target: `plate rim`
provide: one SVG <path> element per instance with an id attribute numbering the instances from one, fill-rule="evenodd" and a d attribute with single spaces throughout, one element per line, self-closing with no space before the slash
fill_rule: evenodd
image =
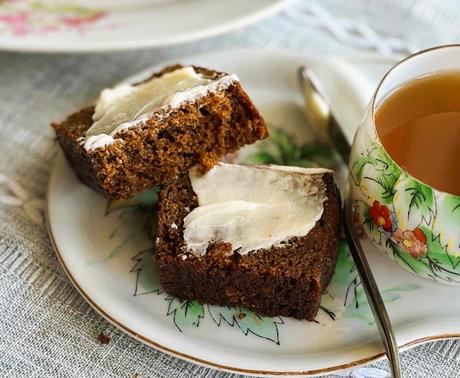
<path id="1" fill-rule="evenodd" d="M 383 351 L 348 363 L 340 364 L 317 369 L 294 371 L 268 370 L 262 370 L 242 368 L 237 366 L 226 365 L 211 361 L 188 354 L 163 345 L 141 334 L 134 331 L 124 324 L 113 317 L 101 308 L 92 299 L 80 286 L 68 268 L 57 246 L 52 230 L 49 212 L 50 201 L 49 197 L 52 179 L 60 159 L 65 159 L 64 154 L 59 150 L 52 165 L 47 186 L 45 214 L 46 225 L 52 246 L 64 271 L 72 284 L 89 305 L 101 316 L 118 329 L 124 333 L 129 335 L 138 341 L 153 348 L 165 353 L 184 360 L 204 366 L 229 372 L 252 375 L 275 376 L 312 376 L 325 374 L 354 368 L 384 359 L 386 354 Z M 401 352 L 408 350 L 418 345 L 434 341 L 460 338 L 460 333 L 442 333 L 440 334 L 421 337 L 410 340 L 400 346 Z M 309 54 L 297 53 L 291 51 L 275 50 L 255 48 L 237 48 L 221 51 L 242 51 L 260 53 L 262 52 L 272 54 L 280 53 L 294 57 L 303 57 L 307 58 Z M 349 56 L 345 54 L 340 57 L 355 59 L 362 59 L 370 61 L 379 61 L 389 59 L 372 54 L 360 54 L 353 56 Z M 132 77 L 141 74 L 162 64 L 166 64 L 172 60 L 168 59 L 154 64 L 139 71 L 133 75 L 129 75 L 125 80 L 129 80 Z M 175 60 L 189 60 L 204 56 L 217 54 L 215 52 L 175 57 Z M 330 55 L 330 57 L 338 57 L 334 55 Z"/>
<path id="2" fill-rule="evenodd" d="M 217 36 L 252 25 L 284 10 L 296 0 L 270 0 L 271 4 L 254 11 L 251 13 L 234 19 L 212 27 L 188 33 L 180 33 L 176 36 L 160 39 L 154 39 L 148 38 L 139 40 L 133 39 L 122 42 L 113 41 L 105 41 L 98 45 L 85 42 L 84 40 L 73 45 L 64 43 L 54 45 L 50 47 L 34 42 L 28 42 L 23 39 L 24 43 L 15 38 L 12 39 L 0 40 L 0 51 L 24 53 L 63 54 L 87 54 L 132 51 L 153 48 L 172 47 L 182 44 L 189 43 Z"/>

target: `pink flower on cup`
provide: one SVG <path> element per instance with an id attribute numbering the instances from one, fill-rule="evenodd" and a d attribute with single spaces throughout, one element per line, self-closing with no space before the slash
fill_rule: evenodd
<path id="1" fill-rule="evenodd" d="M 405 252 L 410 254 L 414 258 L 419 259 L 427 255 L 428 249 L 426 242 L 426 237 L 422 230 L 418 228 L 411 230 L 407 230 L 403 231 L 399 228 L 394 231 L 391 237 L 392 241 L 401 249 Z"/>

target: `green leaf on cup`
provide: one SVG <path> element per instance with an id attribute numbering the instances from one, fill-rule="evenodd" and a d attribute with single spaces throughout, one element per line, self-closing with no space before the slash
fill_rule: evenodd
<path id="1" fill-rule="evenodd" d="M 460 232 L 459 228 L 460 222 L 460 197 L 442 193 L 437 196 L 437 205 L 438 207 L 437 216 L 434 222 L 433 231 L 439 238 L 441 244 L 445 246 L 451 263 L 454 269 L 457 267 L 460 261 Z"/>
<path id="2" fill-rule="evenodd" d="M 394 162 L 389 158 L 387 154 L 379 144 L 374 143 L 371 149 L 367 151 L 367 154 L 361 154 L 354 163 L 351 168 L 351 175 L 355 184 L 359 186 L 361 190 L 366 196 L 370 197 L 377 196 L 378 201 L 386 204 L 390 204 L 395 193 L 394 186 L 402 172 Z"/>
<path id="3" fill-rule="evenodd" d="M 360 185 L 364 168 L 367 164 L 370 164 L 372 160 L 367 156 L 365 155 L 361 155 L 356 161 L 353 165 L 351 169 L 351 175 L 355 184 Z"/>
<path id="4" fill-rule="evenodd" d="M 394 186 L 395 193 L 393 199 L 393 205 L 398 223 L 399 226 L 402 230 L 418 228 L 422 223 L 428 225 L 431 223 L 434 212 L 434 198 L 433 191 L 427 186 L 422 184 L 403 173 L 398 179 Z"/>
<path id="5" fill-rule="evenodd" d="M 396 165 L 386 152 L 381 145 L 375 143 L 374 147 L 371 151 L 370 156 L 372 158 L 374 167 L 381 172 L 386 176 L 393 176 L 394 179 L 396 179 L 400 176 L 401 172 L 400 168 Z"/>
<path id="6" fill-rule="evenodd" d="M 428 227 L 420 227 L 426 237 L 426 241 L 428 248 L 428 256 L 433 259 L 440 263 L 450 263 L 447 256 L 445 247 L 443 247 L 440 241 L 439 237 L 435 236 L 432 232 Z"/>
<path id="7" fill-rule="evenodd" d="M 423 263 L 419 260 L 415 260 L 413 257 L 406 253 L 402 251 L 397 247 L 393 245 L 391 248 L 392 248 L 394 258 L 397 260 L 399 259 L 402 264 L 403 265 L 404 265 L 410 270 L 416 274 L 424 274 L 427 268 L 427 265 Z"/>
<path id="8" fill-rule="evenodd" d="M 375 189 L 373 192 L 378 195 L 378 199 L 385 204 L 391 204 L 392 200 L 395 193 L 394 187 L 396 180 L 393 176 L 389 176 L 381 174 L 374 177 L 368 176 L 370 177 L 365 177 L 366 183 L 367 185 L 372 187 Z"/>

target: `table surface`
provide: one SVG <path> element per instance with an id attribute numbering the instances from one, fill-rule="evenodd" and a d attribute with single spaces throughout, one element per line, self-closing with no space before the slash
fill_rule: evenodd
<path id="1" fill-rule="evenodd" d="M 99 55 L 28 55 L 13 53 L 0 53 L 0 338 L 0 377 L 25 377 L 61 376 L 72 377 L 214 377 L 225 378 L 235 376 L 182 361 L 141 344 L 116 329 L 95 313 L 72 286 L 59 264 L 51 246 L 44 220 L 46 188 L 52 160 L 57 148 L 49 124 L 84 105 L 87 99 L 96 96 L 100 90 L 148 66 L 174 57 L 238 47 L 284 49 L 316 54 L 352 54 L 356 52 L 372 51 L 387 55 L 406 55 L 410 52 L 431 45 L 456 41 L 460 35 L 459 26 L 460 2 L 455 0 L 445 4 L 428 0 L 406 0 L 402 6 L 398 0 L 360 0 L 345 2 L 337 0 L 309 1 L 293 1 L 287 10 L 258 24 L 220 36 L 176 47 Z M 416 347 L 402 354 L 404 377 L 460 377 L 460 341 L 442 341 Z M 384 377 L 388 367 L 385 360 L 368 367 L 346 372 L 341 376 L 360 377 Z M 108 344 L 101 344 L 100 333 L 107 336 Z"/>

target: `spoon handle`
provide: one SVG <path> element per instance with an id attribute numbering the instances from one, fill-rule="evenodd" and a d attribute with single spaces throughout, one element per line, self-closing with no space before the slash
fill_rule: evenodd
<path id="1" fill-rule="evenodd" d="M 398 346 L 386 308 L 376 282 L 359 239 L 353 226 L 352 219 L 352 205 L 350 199 L 346 199 L 344 215 L 345 219 L 344 225 L 346 237 L 350 248 L 351 253 L 356 265 L 369 304 L 375 319 L 378 330 L 387 356 L 389 360 L 393 378 L 401 378 L 401 372 L 400 358 Z"/>
<path id="2" fill-rule="evenodd" d="M 370 307 L 374 316 L 379 333 L 389 362 L 393 378 L 401 378 L 401 369 L 399 351 L 390 320 L 380 292 L 359 239 L 354 228 L 352 220 L 352 207 L 351 198 L 345 200 L 344 222 L 345 234 Z M 344 135 L 343 129 L 331 110 L 330 102 L 322 89 L 318 79 L 312 70 L 302 67 L 298 71 L 302 93 L 304 94 L 306 115 L 309 123 L 316 135 L 324 142 L 328 142 L 339 154 L 347 165 L 350 152 L 350 144 Z"/>

